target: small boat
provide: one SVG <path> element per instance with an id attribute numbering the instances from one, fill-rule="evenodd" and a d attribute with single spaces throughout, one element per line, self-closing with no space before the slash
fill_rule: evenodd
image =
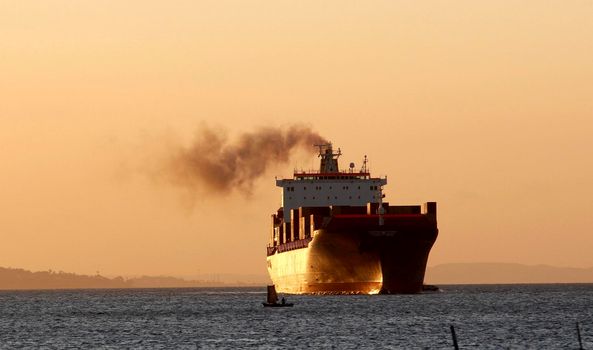
<path id="1" fill-rule="evenodd" d="M 278 302 L 278 297 L 274 285 L 270 285 L 268 286 L 267 287 L 267 302 L 262 303 L 264 307 L 291 307 L 295 304 L 291 303 L 286 303 L 285 299 L 283 297 L 281 302 Z"/>

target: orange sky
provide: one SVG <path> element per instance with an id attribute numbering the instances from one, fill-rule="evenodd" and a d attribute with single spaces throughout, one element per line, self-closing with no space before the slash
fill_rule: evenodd
<path id="1" fill-rule="evenodd" d="M 428 263 L 497 261 L 582 267 L 593 265 L 593 2 L 589 1 L 266 1 L 33 1 L 0 1 L 0 265 L 37 270 L 52 269 L 82 273 L 127 274 L 265 273 L 265 248 L 270 214 L 278 207 L 280 192 L 274 185 L 274 176 L 290 176 L 295 165 L 309 167 L 314 159 L 299 159 L 271 171 L 257 186 L 252 197 L 200 198 L 192 205 L 188 195 L 145 175 L 171 145 L 188 143 L 200 123 L 226 128 L 233 135 L 265 125 L 286 126 L 294 122 L 305 122 L 343 149 L 345 162 L 359 162 L 368 153 L 374 175 L 388 175 L 387 199 L 394 204 L 412 204 L 432 200 L 439 202 L 439 236 Z"/>

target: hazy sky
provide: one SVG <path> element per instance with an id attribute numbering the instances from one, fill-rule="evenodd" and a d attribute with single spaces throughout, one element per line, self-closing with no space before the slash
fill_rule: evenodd
<path id="1" fill-rule="evenodd" d="M 388 175 L 387 200 L 396 205 L 438 201 L 440 234 L 428 264 L 493 261 L 585 267 L 593 263 L 593 1 L 241 1 L 120 1 L 50 1 L 0 1 L 0 266 L 61 270 L 82 273 L 125 274 L 265 273 L 265 250 L 269 229 L 269 216 L 280 204 L 280 190 L 275 187 L 274 176 L 290 176 L 294 166 L 309 168 L 316 158 L 301 156 L 271 171 L 259 182 L 250 198 L 239 194 L 211 197 L 188 193 L 155 178 L 153 171 L 170 148 L 189 143 L 199 126 L 204 124 L 227 130 L 231 136 L 267 125 L 284 127 L 300 121 L 331 140 L 344 151 L 343 166 L 368 154 L 374 175 Z"/>

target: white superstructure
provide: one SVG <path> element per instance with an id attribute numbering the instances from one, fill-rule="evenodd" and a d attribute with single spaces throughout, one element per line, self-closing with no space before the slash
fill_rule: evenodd
<path id="1" fill-rule="evenodd" d="M 318 145 L 321 162 L 319 172 L 295 172 L 292 179 L 286 179 L 276 180 L 276 185 L 283 188 L 282 203 L 284 213 L 290 213 L 290 209 L 296 209 L 300 207 L 354 206 L 365 206 L 369 203 L 380 203 L 382 199 L 382 186 L 387 184 L 387 178 L 372 178 L 366 167 L 366 157 L 362 169 L 358 172 L 354 172 L 354 164 L 350 164 L 349 171 L 340 171 L 338 165 L 338 159 L 341 154 L 339 148 L 337 153 L 333 153 L 332 144 Z M 290 214 L 283 219 L 290 223 Z"/>

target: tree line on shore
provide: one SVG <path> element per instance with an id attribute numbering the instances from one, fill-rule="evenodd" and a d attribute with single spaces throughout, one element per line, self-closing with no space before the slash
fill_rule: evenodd
<path id="1" fill-rule="evenodd" d="M 145 276 L 130 278 L 119 277 L 109 278 L 98 274 L 93 276 L 89 275 L 81 275 L 77 274 L 51 270 L 34 272 L 18 268 L 8 268 L 0 267 L 0 290 L 54 289 L 86 289 L 109 288 L 172 288 L 195 287 L 210 287 L 225 286 L 225 284 L 218 281 L 190 280 L 167 276 Z"/>

